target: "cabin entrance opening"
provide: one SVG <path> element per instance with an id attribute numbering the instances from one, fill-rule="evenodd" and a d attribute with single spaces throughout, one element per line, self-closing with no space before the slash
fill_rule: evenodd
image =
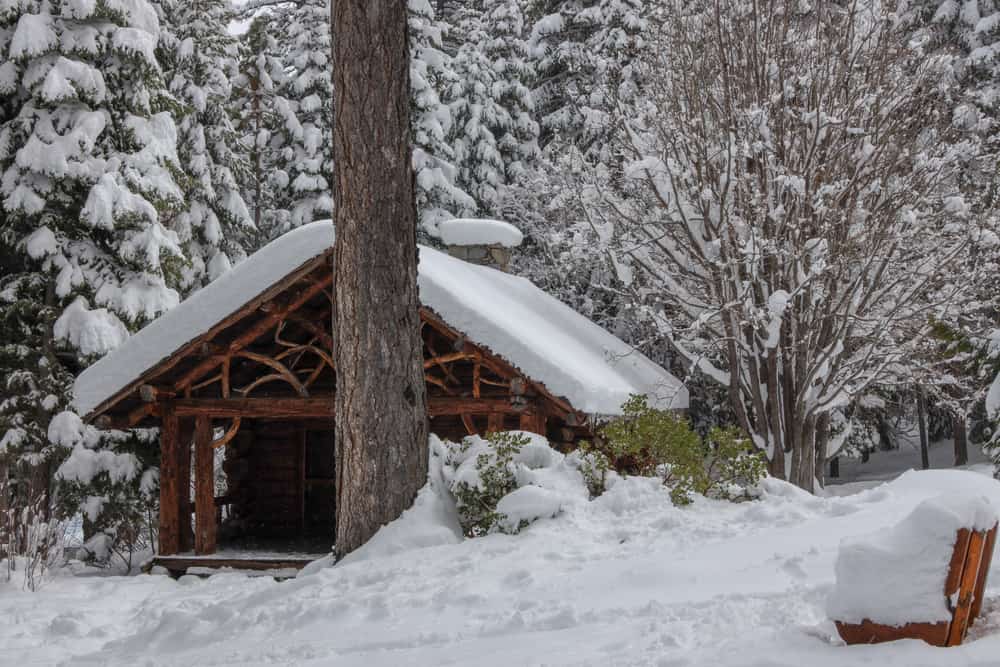
<path id="1" fill-rule="evenodd" d="M 239 432 L 221 453 L 221 472 L 216 470 L 216 486 L 224 491 L 216 497 L 219 551 L 249 551 L 327 553 L 331 551 L 335 533 L 335 465 L 333 424 L 306 424 L 284 420 L 246 420 Z"/>

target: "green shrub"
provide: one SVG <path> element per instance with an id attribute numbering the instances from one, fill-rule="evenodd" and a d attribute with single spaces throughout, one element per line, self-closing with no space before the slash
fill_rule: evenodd
<path id="1" fill-rule="evenodd" d="M 499 501 L 517 488 L 514 459 L 531 440 L 526 434 L 517 432 L 494 432 L 484 437 L 489 446 L 477 454 L 474 465 L 475 475 L 463 475 L 451 483 L 450 489 L 455 499 L 461 525 L 466 537 L 476 537 L 485 535 L 495 530 L 502 530 L 502 523 L 506 517 L 497 511 Z M 447 443 L 451 450 L 446 464 L 458 468 L 465 462 L 476 439 L 467 438 L 459 443 Z"/>
<path id="2" fill-rule="evenodd" d="M 738 429 L 713 427 L 704 440 L 692 430 L 687 421 L 673 412 L 649 408 L 646 396 L 633 396 L 623 405 L 623 416 L 607 424 L 593 443 L 584 443 L 581 470 L 592 495 L 599 495 L 605 488 L 608 471 L 613 470 L 622 475 L 657 476 L 670 488 L 673 502 L 679 505 L 690 503 L 695 493 L 710 497 L 737 500 L 748 497 L 749 491 L 766 473 L 765 460 Z"/>

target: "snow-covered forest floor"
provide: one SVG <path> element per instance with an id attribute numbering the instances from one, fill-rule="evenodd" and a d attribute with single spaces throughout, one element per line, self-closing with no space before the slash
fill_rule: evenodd
<path id="1" fill-rule="evenodd" d="M 227 574 L 208 578 L 55 576 L 36 594 L 12 584 L 0 585 L 0 663 L 7 665 L 94 664 L 163 665 L 501 665 L 790 665 L 833 666 L 864 665 L 995 665 L 1000 654 L 1000 560 L 995 560 L 983 615 L 964 646 L 941 650 L 913 640 L 875 646 L 843 647 L 824 609 L 833 581 L 837 545 L 843 537 L 870 532 L 899 522 L 922 500 L 944 493 L 982 493 L 1000 510 L 1000 485 L 989 476 L 987 465 L 970 469 L 908 472 L 896 480 L 846 496 L 811 497 L 785 483 L 767 480 L 762 500 L 737 504 L 699 499 L 691 507 L 673 508 L 666 490 L 651 479 L 629 478 L 593 501 L 571 502 L 557 518 L 539 521 L 517 536 L 497 535 L 457 542 L 438 498 L 428 498 L 350 562 L 285 582 Z"/>
<path id="2" fill-rule="evenodd" d="M 842 457 L 840 463 L 840 476 L 836 478 L 827 478 L 826 484 L 836 486 L 858 482 L 878 482 L 892 479 L 908 470 L 919 470 L 921 466 L 921 459 L 918 441 L 901 438 L 896 449 L 885 451 L 877 449 L 871 452 L 868 462 L 864 462 L 859 458 Z M 930 443 L 928 450 L 930 469 L 943 469 L 952 468 L 954 464 L 954 446 L 952 440 L 948 439 Z M 988 475 L 991 468 L 989 459 L 980 447 L 970 445 L 968 449 L 969 463 L 972 467 L 985 463 L 983 469 Z"/>

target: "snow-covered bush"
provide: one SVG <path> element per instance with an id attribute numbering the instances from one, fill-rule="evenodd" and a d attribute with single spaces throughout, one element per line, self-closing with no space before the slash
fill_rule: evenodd
<path id="1" fill-rule="evenodd" d="M 675 413 L 651 408 L 645 396 L 633 396 L 623 405 L 623 416 L 607 424 L 594 442 L 584 443 L 582 471 L 593 496 L 603 492 L 608 471 L 613 470 L 624 475 L 659 476 L 670 489 L 673 502 L 679 505 L 690 503 L 694 493 L 710 497 L 731 500 L 747 499 L 752 489 L 766 474 L 765 463 L 748 439 L 735 428 L 712 427 L 704 439 L 700 438 L 685 419 Z"/>
<path id="2" fill-rule="evenodd" d="M 515 458 L 530 441 L 526 434 L 515 432 L 498 432 L 489 434 L 485 440 L 477 437 L 468 437 L 457 443 L 448 443 L 449 455 L 446 464 L 454 468 L 455 472 L 448 487 L 455 498 L 463 531 L 469 538 L 484 535 L 499 527 L 503 517 L 497 510 L 497 506 L 502 498 L 516 489 Z"/>
<path id="3" fill-rule="evenodd" d="M 442 472 L 445 483 L 454 500 L 462 530 L 467 537 L 478 537 L 494 532 L 515 534 L 536 520 L 558 514 L 569 492 L 583 496 L 582 479 L 571 464 L 555 471 L 566 460 L 563 455 L 550 448 L 544 437 L 526 432 L 513 431 L 492 433 L 484 437 L 470 436 L 457 443 L 444 442 L 446 452 Z M 571 475 L 570 488 L 549 488 L 566 486 L 564 473 Z"/>

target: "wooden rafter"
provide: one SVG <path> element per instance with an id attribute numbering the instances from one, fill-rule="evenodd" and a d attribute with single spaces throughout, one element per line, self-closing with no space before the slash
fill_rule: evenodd
<path id="1" fill-rule="evenodd" d="M 435 362 L 445 374 L 447 380 L 455 384 L 459 384 L 458 378 L 456 378 L 447 364 L 443 363 L 439 360 L 439 356 L 429 340 L 424 339 L 424 343 Z M 425 322 L 421 321 L 421 331 L 425 327 Z M 429 367 L 425 364 L 425 369 Z"/>
<path id="2" fill-rule="evenodd" d="M 460 352 L 455 352 L 434 357 L 424 361 L 424 368 L 426 369 L 436 365 L 441 365 L 460 360 L 471 360 L 476 358 L 477 354 L 473 351 L 468 352 L 464 351 Z"/>
<path id="3" fill-rule="evenodd" d="M 302 384 L 296 375 L 290 370 L 280 361 L 262 354 L 251 352 L 247 350 L 242 350 L 233 354 L 234 356 L 248 359 L 269 367 L 275 371 L 276 375 L 283 379 L 296 390 L 299 395 L 308 398 L 309 392 Z M 253 388 L 263 383 L 259 379 L 243 390 L 237 390 L 246 395 Z"/>
<path id="4" fill-rule="evenodd" d="M 224 362 L 226 358 L 238 352 L 284 320 L 287 315 L 303 305 L 319 293 L 326 289 L 332 281 L 332 274 L 324 276 L 310 285 L 288 304 L 283 307 L 276 307 L 266 316 L 254 324 L 230 343 L 227 348 L 228 354 L 213 354 L 198 364 L 186 373 L 177 381 L 176 386 L 179 391 L 190 387 L 192 383 L 206 373 Z"/>
<path id="5" fill-rule="evenodd" d="M 238 434 L 242 421 L 242 417 L 238 416 L 233 418 L 232 424 L 222 437 L 212 441 L 211 446 L 216 449 L 223 447 L 229 443 Z"/>
<path id="6" fill-rule="evenodd" d="M 473 435 L 477 433 L 477 430 L 471 416 L 468 412 L 462 412 L 461 415 L 461 419 L 463 424 L 466 429 L 468 435 Z"/>
<path id="7" fill-rule="evenodd" d="M 312 321 L 294 312 L 289 314 L 287 319 L 301 326 L 315 336 L 329 349 L 333 350 L 333 338 L 325 331 L 320 328 Z M 319 317 L 328 320 L 332 317 L 332 313 L 324 311 Z"/>
<path id="8" fill-rule="evenodd" d="M 443 380 L 427 373 L 424 376 L 426 382 L 439 387 L 448 394 L 453 396 L 457 393 Z"/>
<path id="9" fill-rule="evenodd" d="M 425 307 L 421 309 L 421 318 L 440 334 L 448 339 L 456 341 L 456 347 L 461 342 L 461 351 L 477 352 L 480 356 L 480 362 L 499 377 L 523 377 L 520 371 L 501 358 L 468 342 L 464 335 L 451 327 Z M 585 423 L 587 419 L 586 415 L 576 410 L 565 400 L 553 394 L 541 383 L 533 381 L 527 381 L 535 391 L 553 404 L 554 411 L 560 418 L 568 419 L 570 415 L 581 423 Z M 517 393 L 511 385 L 512 393 Z"/>

